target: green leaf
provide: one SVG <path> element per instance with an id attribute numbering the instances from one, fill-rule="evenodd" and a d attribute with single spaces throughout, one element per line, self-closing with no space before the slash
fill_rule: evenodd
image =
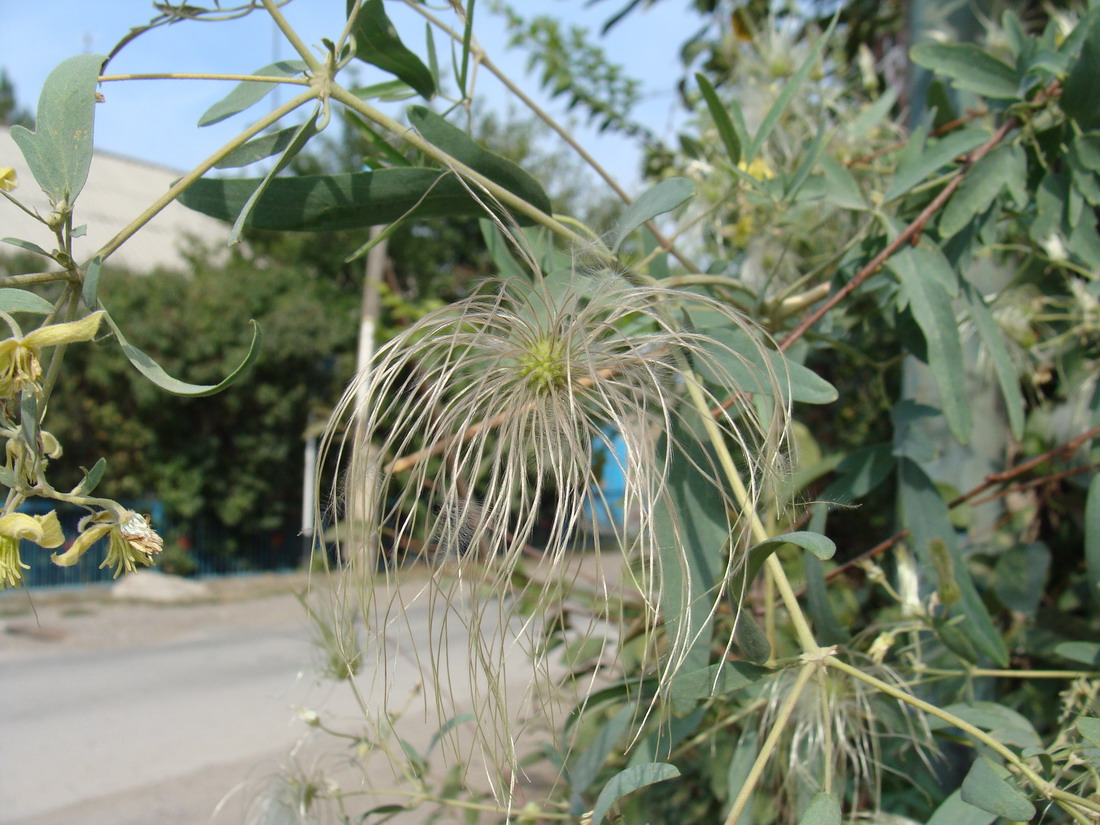
<path id="1" fill-rule="evenodd" d="M 1095 605 L 1100 609 L 1100 474 L 1094 474 L 1090 482 L 1086 499 L 1085 522 L 1085 544 L 1086 576 L 1088 588 Z"/>
<path id="2" fill-rule="evenodd" d="M 1094 667 L 1100 667 L 1100 644 L 1092 642 L 1077 641 L 1059 643 L 1053 650 L 1056 654 L 1065 658 Z"/>
<path id="3" fill-rule="evenodd" d="M 301 126 L 295 126 L 262 135 L 247 142 L 226 155 L 214 167 L 219 169 L 242 167 L 284 151 L 290 144 L 294 136 L 299 130 Z"/>
<path id="4" fill-rule="evenodd" d="M 977 701 L 969 703 L 955 703 L 942 708 L 947 712 L 981 729 L 989 732 L 1005 744 L 1016 746 L 1020 748 L 1041 747 L 1042 741 L 1031 722 L 1020 713 L 1004 705 L 986 701 Z M 930 730 L 939 730 L 951 727 L 950 723 L 944 720 L 930 717 L 928 723 Z"/>
<path id="5" fill-rule="evenodd" d="M 744 154 L 746 164 L 754 159 L 777 124 L 786 108 L 799 92 L 808 77 L 835 28 L 838 17 L 834 17 L 829 26 L 817 40 L 806 59 L 797 71 L 782 85 L 782 89 L 763 119 L 760 126 Z"/>
<path id="6" fill-rule="evenodd" d="M 841 825 L 841 810 L 839 804 L 831 794 L 819 792 L 813 796 L 808 807 L 799 821 L 799 825 Z"/>
<path id="7" fill-rule="evenodd" d="M 680 776 L 680 771 L 673 765 L 667 763 L 655 762 L 630 767 L 613 777 L 602 790 L 598 798 L 592 814 L 591 825 L 600 825 L 611 806 L 633 791 L 652 784 Z"/>
<path id="8" fill-rule="evenodd" d="M 225 97 L 207 109 L 200 118 L 197 125 L 203 127 L 217 123 L 245 110 L 261 100 L 275 89 L 278 84 L 271 82 L 242 81 Z M 301 73 L 308 68 L 307 64 L 298 60 L 285 60 L 267 65 L 253 72 L 253 76 L 259 76 L 289 78 Z"/>
<path id="9" fill-rule="evenodd" d="M 439 742 L 451 731 L 463 724 L 476 720 L 476 715 L 472 713 L 467 712 L 455 716 L 449 719 L 433 734 L 424 755 L 429 756 Z"/>
<path id="10" fill-rule="evenodd" d="M 930 145 L 914 144 L 912 149 L 906 149 L 899 158 L 898 168 L 884 196 L 884 200 L 888 202 L 906 193 L 930 175 L 937 172 L 945 166 L 954 163 L 958 157 L 964 155 L 984 143 L 990 135 L 984 130 L 972 128 L 952 133 Z"/>
<path id="11" fill-rule="evenodd" d="M 325 231 L 362 228 L 394 222 L 404 217 L 484 216 L 484 208 L 451 172 L 419 167 L 404 167 L 367 172 L 274 178 L 267 186 L 264 197 L 257 202 L 245 222 L 245 226 L 281 231 Z M 180 196 L 179 201 L 190 208 L 213 217 L 232 222 L 260 183 L 260 179 L 204 179 L 197 181 Z M 516 220 L 524 224 L 525 218 L 517 214 Z"/>
<path id="12" fill-rule="evenodd" d="M 913 62 L 936 73 L 950 78 L 957 89 L 974 92 L 992 99 L 1015 99 L 1019 97 L 1019 78 L 1016 69 L 976 45 L 968 43 L 948 43 L 926 42 L 914 46 L 909 52 Z"/>
<path id="13" fill-rule="evenodd" d="M 351 28 L 355 38 L 355 54 L 357 58 L 392 74 L 409 85 L 425 98 L 431 98 L 436 92 L 436 85 L 430 70 L 419 58 L 404 45 L 387 15 L 382 0 L 364 0 Z M 356 0 L 348 0 L 346 8 L 349 15 L 352 11 Z"/>
<path id="14" fill-rule="evenodd" d="M 811 553 L 803 557 L 803 561 L 806 580 L 807 611 L 811 619 L 819 641 L 825 645 L 841 645 L 850 641 L 850 635 L 834 613 L 828 595 L 824 566 L 821 560 Z"/>
<path id="15" fill-rule="evenodd" d="M 1100 748 L 1100 718 L 1090 717 L 1082 717 L 1077 720 L 1076 725 L 1078 730 L 1081 735 L 1095 746 Z"/>
<path id="16" fill-rule="evenodd" d="M 1080 25 L 1084 30 L 1084 38 L 1079 55 L 1063 85 L 1059 103 L 1066 114 L 1075 119 L 1082 129 L 1087 130 L 1100 126 L 1100 87 L 1095 80 L 1100 74 L 1100 14 L 1094 13 L 1089 14 Z"/>
<path id="17" fill-rule="evenodd" d="M 90 261 L 85 270 L 81 296 L 83 302 L 89 310 L 96 310 L 98 306 L 98 289 L 103 260 L 101 256 L 96 256 Z"/>
<path id="18" fill-rule="evenodd" d="M 484 148 L 462 130 L 447 121 L 439 115 L 422 106 L 411 106 L 408 110 L 409 121 L 425 140 L 442 149 L 450 155 L 547 214 L 552 211 L 550 200 L 542 186 L 529 174 L 515 163 Z"/>
<path id="19" fill-rule="evenodd" d="M 960 788 L 962 800 L 976 807 L 1010 820 L 1026 822 L 1031 820 L 1035 814 L 1034 806 L 1020 791 L 1005 778 L 1009 774 L 1002 766 L 996 766 L 983 756 L 979 756 L 975 761 Z"/>
<path id="20" fill-rule="evenodd" d="M 625 703 L 612 718 L 599 724 L 594 739 L 583 748 L 572 752 L 568 762 L 568 773 L 571 795 L 570 806 L 575 816 L 583 812 L 582 795 L 596 779 L 603 765 L 629 727 L 637 708 L 631 703 Z"/>
<path id="21" fill-rule="evenodd" d="M 1051 561 L 1051 552 L 1045 545 L 1037 542 L 1012 546 L 997 559 L 994 574 L 994 589 L 1002 604 L 1010 609 L 1033 617 L 1043 596 Z"/>
<path id="22" fill-rule="evenodd" d="M 944 286 L 944 282 L 957 283 L 953 272 L 940 251 L 923 247 L 906 249 L 891 258 L 888 265 L 898 277 L 904 294 L 927 343 L 928 362 L 939 393 L 943 413 L 955 437 L 964 444 L 969 441 L 972 426 L 969 391 L 964 370 L 960 368 L 965 362 L 951 295 Z"/>
<path id="23" fill-rule="evenodd" d="M 811 370 L 780 352 L 768 349 L 762 354 L 755 339 L 743 330 L 731 325 L 728 318 L 717 313 L 703 312 L 691 312 L 691 320 L 698 331 L 706 334 L 713 343 L 704 342 L 708 357 L 699 359 L 695 366 L 701 377 L 726 387 L 731 380 L 746 392 L 774 395 L 776 379 L 787 400 L 815 404 L 833 403 L 839 397 L 836 388 Z"/>
<path id="24" fill-rule="evenodd" d="M 255 359 L 258 355 L 261 336 L 259 325 L 254 321 L 250 321 L 253 328 L 253 335 L 249 350 L 242 362 L 224 379 L 216 385 L 200 385 L 184 382 L 167 374 L 162 367 L 146 354 L 128 342 L 109 314 L 103 317 L 111 328 L 120 345 L 123 352 L 134 367 L 157 386 L 173 394 L 188 397 L 200 397 L 216 394 L 232 384 Z"/>
<path id="25" fill-rule="evenodd" d="M 613 253 L 617 252 L 623 242 L 630 233 L 640 226 L 658 215 L 668 212 L 680 206 L 694 196 L 695 190 L 694 185 L 689 179 L 681 177 L 672 177 L 664 180 L 642 193 L 624 212 L 619 221 L 619 225 L 615 233 L 611 249 Z"/>
<path id="26" fill-rule="evenodd" d="M 789 544 L 804 549 L 821 560 L 829 560 L 835 553 L 835 543 L 827 537 L 818 533 L 807 531 L 797 531 L 770 538 L 753 546 L 748 553 L 749 558 L 747 564 L 750 574 L 747 580 L 751 581 L 768 556 Z"/>
<path id="27" fill-rule="evenodd" d="M 277 161 L 267 173 L 245 202 L 234 221 L 227 244 L 232 245 L 238 242 L 251 213 L 279 172 L 284 169 L 318 131 L 317 122 L 320 115 L 320 104 L 316 112 L 300 125 Z"/>
<path id="28" fill-rule="evenodd" d="M 845 209 L 860 210 L 868 206 L 856 181 L 846 167 L 827 155 L 820 157 L 819 165 L 823 173 L 825 184 L 824 196 L 827 200 Z"/>
<path id="29" fill-rule="evenodd" d="M 770 538 L 753 546 L 748 552 L 746 560 L 730 585 L 730 592 L 737 596 L 750 585 L 769 556 L 788 545 L 799 547 L 808 551 L 820 559 L 830 559 L 835 552 L 835 544 L 822 534 L 806 531 L 797 531 Z M 742 620 L 748 617 L 742 616 Z"/>
<path id="30" fill-rule="evenodd" d="M 1071 149 L 1081 166 L 1091 171 L 1100 173 L 1100 132 L 1091 132 L 1079 136 L 1074 139 Z"/>
<path id="31" fill-rule="evenodd" d="M 734 800 L 747 780 L 758 754 L 758 733 L 752 726 L 742 729 L 742 733 L 728 767 L 726 781 L 726 792 L 727 804 L 723 814 L 723 820 L 727 816 Z M 751 793 L 748 802 L 737 821 L 736 825 L 752 825 L 753 821 L 752 813 L 753 797 Z"/>
<path id="32" fill-rule="evenodd" d="M 982 158 L 966 172 L 962 183 L 948 201 L 940 216 L 938 228 L 941 239 L 945 241 L 959 232 L 972 218 L 988 210 L 1009 179 L 1019 176 L 1017 167 L 1026 164 L 1023 151 L 1014 145 L 999 147 Z"/>
<path id="33" fill-rule="evenodd" d="M 951 554 L 952 565 L 962 600 L 950 609 L 951 616 L 960 620 L 954 626 L 971 642 L 1001 667 L 1008 666 L 1008 653 L 1003 640 L 976 589 L 964 559 L 958 547 L 954 528 L 951 524 L 947 507 L 938 489 L 921 467 L 909 458 L 901 457 L 898 462 L 898 476 L 904 513 L 904 526 L 910 530 L 910 543 L 928 576 L 934 574 L 930 551 L 933 540 L 942 540 Z"/>
<path id="34" fill-rule="evenodd" d="M 717 598 L 716 586 L 721 583 L 730 541 L 730 528 L 723 496 L 714 479 L 701 468 L 716 466 L 716 461 L 705 446 L 690 437 L 684 423 L 677 423 L 656 447 L 656 456 L 664 456 L 667 449 L 671 454 L 665 472 L 667 494 L 658 502 L 653 514 L 662 581 L 660 604 L 674 658 L 680 660 L 681 673 L 690 673 L 708 665 L 714 603 Z M 678 712 L 689 710 L 684 703 L 676 703 Z"/>
<path id="35" fill-rule="evenodd" d="M 695 700 L 718 696 L 733 694 L 754 683 L 769 674 L 769 670 L 747 662 L 722 662 L 682 675 L 674 681 L 670 694 L 674 699 Z"/>
<path id="36" fill-rule="evenodd" d="M 766 663 L 772 656 L 771 644 L 766 635 L 748 611 L 742 611 L 738 617 L 734 631 L 734 640 L 743 657 L 752 663 L 761 664 Z"/>
<path id="37" fill-rule="evenodd" d="M 836 470 L 841 476 L 829 486 L 822 495 L 824 500 L 842 503 L 848 503 L 863 497 L 880 485 L 894 468 L 895 460 L 892 444 L 872 444 L 855 450 L 842 460 Z"/>
<path id="38" fill-rule="evenodd" d="M 7 243 L 33 253 L 42 255 L 52 259 L 52 255 L 46 250 L 40 246 L 32 242 L 12 237 L 2 237 L 0 242 Z"/>
<path id="39" fill-rule="evenodd" d="M 106 467 L 106 462 L 104 458 L 100 458 L 93 466 L 90 470 L 86 470 L 83 478 L 71 492 L 70 495 L 77 496 L 83 496 L 90 495 L 98 485 L 104 475 Z"/>
<path id="40" fill-rule="evenodd" d="M 48 75 L 42 89 L 36 114 L 36 127 L 34 133 L 19 125 L 13 126 L 9 134 L 19 147 L 34 177 L 55 207 L 63 202 L 70 208 L 85 184 L 92 159 L 95 98 L 95 89 L 100 68 L 106 59 L 104 55 L 86 54 L 66 59 Z"/>
<path id="41" fill-rule="evenodd" d="M 53 305 L 38 295 L 25 290 L 12 288 L 0 288 L 0 310 L 8 313 L 23 312 L 44 315 L 50 314 L 54 309 Z"/>
<path id="42" fill-rule="evenodd" d="M 849 136 L 856 141 L 866 136 L 873 129 L 879 125 L 887 115 L 895 103 L 899 92 L 897 87 L 890 87 L 879 98 L 862 110 L 848 129 Z"/>
<path id="43" fill-rule="evenodd" d="M 926 825 L 990 825 L 997 816 L 963 801 L 961 791 L 956 790 L 947 797 L 938 807 Z"/>
<path id="44" fill-rule="evenodd" d="M 963 281 L 961 291 L 978 334 L 990 357 L 1005 406 L 1012 435 L 1018 440 L 1023 438 L 1025 409 L 1024 400 L 1015 368 L 1005 342 L 1005 337 L 981 295 L 975 287 L 967 281 Z"/>
<path id="45" fill-rule="evenodd" d="M 714 87 L 702 73 L 696 73 L 695 78 L 699 87 L 730 161 L 736 167 L 741 159 L 742 135 L 738 131 L 726 107 L 719 98 Z"/>

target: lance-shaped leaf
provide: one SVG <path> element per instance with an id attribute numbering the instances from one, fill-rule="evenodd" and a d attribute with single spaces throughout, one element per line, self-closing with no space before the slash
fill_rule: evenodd
<path id="1" fill-rule="evenodd" d="M 700 73 L 695 73 L 696 80 L 731 163 L 736 166 L 741 158 L 741 148 L 744 143 L 745 128 L 738 107 L 734 102 L 729 110 L 718 97 L 717 93 L 707 77 Z M 737 116 L 737 122 L 731 116 L 731 112 Z"/>
<path id="2" fill-rule="evenodd" d="M 1083 129 L 1092 129 L 1100 126 L 1100 88 L 1096 81 L 1100 68 L 1100 13 L 1094 8 L 1078 26 L 1084 33 L 1084 38 L 1079 55 L 1065 81 L 1060 99 L 1060 103 L 1065 112 L 1077 121 Z"/>
<path id="3" fill-rule="evenodd" d="M 679 663 L 682 673 L 689 673 L 707 666 L 717 585 L 721 580 L 730 541 L 730 527 L 726 514 L 726 506 L 722 493 L 700 468 L 712 464 L 705 454 L 706 448 L 687 437 L 678 423 L 670 435 L 673 457 L 667 468 L 668 495 L 663 497 L 653 515 L 661 560 L 662 583 L 660 605 L 669 636 L 682 657 Z M 691 706 L 674 702 L 678 710 L 686 712 Z M 667 445 L 663 442 L 656 448 L 659 455 L 663 455 Z"/>
<path id="4" fill-rule="evenodd" d="M 889 201 L 904 194 L 932 174 L 984 143 L 989 137 L 988 132 L 978 129 L 963 129 L 946 136 L 942 139 L 929 145 L 924 144 L 922 132 L 914 131 L 915 139 L 899 155 L 897 170 L 884 196 L 884 201 Z"/>
<path id="5" fill-rule="evenodd" d="M 957 542 L 946 505 L 938 489 L 920 466 L 908 458 L 900 457 L 898 463 L 898 476 L 904 513 L 904 524 L 911 532 L 910 541 L 926 575 L 931 579 L 934 574 L 931 552 L 933 541 L 941 541 L 950 554 L 952 570 L 961 599 L 951 609 L 950 614 L 959 621 L 954 627 L 962 632 L 964 636 L 1001 667 L 1008 666 L 1008 653 L 1001 635 L 995 626 L 975 586 Z"/>
<path id="6" fill-rule="evenodd" d="M 436 93 L 436 85 L 431 71 L 416 54 L 412 52 L 403 44 L 392 23 L 386 14 L 382 0 L 363 0 L 351 30 L 355 37 L 356 57 L 395 76 L 409 85 L 425 98 L 430 98 Z M 347 0 L 347 11 L 350 15 L 354 9 L 356 0 Z"/>
<path id="7" fill-rule="evenodd" d="M 281 231 L 326 231 L 361 228 L 391 223 L 404 217 L 483 216 L 484 208 L 451 171 L 418 167 L 406 167 L 345 174 L 280 177 L 271 180 L 243 224 L 248 227 Z M 234 221 L 262 179 L 202 179 L 197 181 L 179 196 L 179 201 L 191 209 L 230 222 Z M 522 224 L 530 220 L 517 213 L 516 220 Z"/>
<path id="8" fill-rule="evenodd" d="M 674 699 L 691 700 L 733 694 L 754 683 L 771 672 L 767 669 L 748 662 L 722 662 L 685 674 L 674 681 L 670 694 Z"/>
<path id="9" fill-rule="evenodd" d="M 827 793 L 821 792 L 815 794 L 805 812 L 799 821 L 799 825 L 841 825 L 841 810 L 839 804 L 833 796 Z"/>
<path id="10" fill-rule="evenodd" d="M 256 81 L 242 81 L 224 98 L 211 106 L 200 118 L 197 125 L 201 127 L 214 124 L 249 108 L 273 91 L 277 84 L 272 82 Z M 251 73 L 256 76 L 290 78 L 309 68 L 303 61 L 289 60 L 272 63 Z"/>
<path id="11" fill-rule="evenodd" d="M 600 825 L 611 806 L 633 791 L 655 783 L 680 776 L 680 771 L 671 764 L 658 762 L 642 764 L 627 768 L 612 778 L 605 786 L 598 797 L 591 819 L 591 825 Z"/>
<path id="12" fill-rule="evenodd" d="M 967 43 L 947 43 L 927 42 L 914 46 L 910 51 L 911 60 L 919 65 L 951 79 L 956 88 L 977 93 L 992 99 L 1014 99 L 1019 97 L 1019 78 L 1017 70 L 976 45 Z"/>
<path id="13" fill-rule="evenodd" d="M 214 385 L 200 385 L 188 383 L 172 377 L 148 355 L 128 342 L 121 331 L 108 314 L 104 317 L 119 343 L 123 352 L 134 367 L 156 385 L 169 392 L 180 396 L 197 397 L 212 395 L 223 390 L 236 380 L 258 355 L 261 336 L 259 325 L 254 321 L 249 321 L 253 329 L 253 337 L 247 354 L 238 367 L 219 383 Z"/>
<path id="14" fill-rule="evenodd" d="M 961 787 L 961 799 L 974 806 L 1012 821 L 1025 822 L 1030 821 L 1035 815 L 1034 805 L 1009 780 L 1007 770 L 991 762 L 984 756 L 979 756 L 974 762 Z"/>
<path id="15" fill-rule="evenodd" d="M 916 247 L 906 249 L 894 256 L 887 265 L 898 275 L 902 290 L 927 343 L 928 362 L 939 393 L 943 413 L 955 437 L 962 443 L 969 441 L 972 423 L 969 398 L 960 336 L 952 302 L 952 292 L 944 285 L 952 285 L 957 292 L 957 282 L 949 264 L 937 248 Z"/>
<path id="16" fill-rule="evenodd" d="M 11 237 L 2 237 L 0 241 L 1 242 L 13 245 L 32 253 L 42 255 L 52 259 L 52 255 L 46 250 L 37 244 L 22 239 Z"/>
<path id="17" fill-rule="evenodd" d="M 50 73 L 43 86 L 36 114 L 36 127 L 34 133 L 20 125 L 12 126 L 11 136 L 19 147 L 37 182 L 55 206 L 63 202 L 71 207 L 86 182 L 92 157 L 95 96 L 95 88 L 100 68 L 106 58 L 97 54 L 86 54 L 66 59 Z"/>
<path id="18" fill-rule="evenodd" d="M 552 210 L 550 200 L 544 189 L 534 178 L 515 163 L 484 148 L 461 129 L 453 125 L 437 114 L 422 106 L 410 106 L 407 114 L 410 122 L 426 141 L 438 147 L 457 160 L 465 164 L 547 214 Z"/>
<path id="19" fill-rule="evenodd" d="M 685 177 L 672 177 L 664 180 L 642 193 L 624 212 L 620 219 L 611 248 L 613 252 L 617 252 L 623 242 L 629 234 L 644 223 L 661 214 L 671 211 L 684 203 L 694 195 L 694 184 Z"/>
<path id="20" fill-rule="evenodd" d="M 270 156 L 281 153 L 289 146 L 301 127 L 293 126 L 257 137 L 236 148 L 215 164 L 215 168 L 233 168 L 245 166 Z"/>
<path id="21" fill-rule="evenodd" d="M 42 315 L 47 315 L 54 311 L 53 305 L 40 296 L 25 290 L 12 288 L 0 288 L 0 310 L 9 313 L 24 312 Z"/>
<path id="22" fill-rule="evenodd" d="M 228 241 L 229 246 L 237 243 L 244 228 L 249 215 L 275 177 L 305 146 L 311 137 L 318 132 L 317 123 L 320 112 L 320 106 L 317 111 L 308 119 L 300 125 L 277 161 L 268 172 L 250 196 L 235 219 Z"/>
<path id="23" fill-rule="evenodd" d="M 1016 371 L 1005 343 L 1005 336 L 977 289 L 967 281 L 962 286 L 962 296 L 966 302 L 972 320 L 980 338 L 990 357 L 1004 401 L 1010 427 L 1013 437 L 1019 440 L 1023 437 L 1024 419 L 1024 401 Z"/>
<path id="24" fill-rule="evenodd" d="M 838 17 L 834 17 L 827 28 L 817 40 L 806 59 L 800 67 L 782 86 L 780 93 L 764 117 L 758 130 L 744 154 L 744 159 L 747 164 L 753 160 L 776 125 L 786 108 L 798 93 L 809 76 L 826 44 L 830 38 L 836 25 Z"/>
<path id="25" fill-rule="evenodd" d="M 1086 502 L 1085 521 L 1085 541 L 1086 575 L 1089 590 L 1094 606 L 1100 607 L 1100 475 L 1094 475 L 1089 485 Z"/>

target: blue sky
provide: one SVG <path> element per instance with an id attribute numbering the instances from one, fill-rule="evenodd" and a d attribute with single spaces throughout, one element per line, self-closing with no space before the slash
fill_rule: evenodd
<path id="1" fill-rule="evenodd" d="M 97 107 L 96 140 L 97 148 L 183 170 L 195 164 L 248 124 L 248 113 L 200 130 L 194 124 L 207 107 L 228 92 L 230 85 L 213 81 L 136 81 L 103 85 L 106 103 Z M 0 0 L 0 23 L 5 33 L 0 62 L 6 69 L 23 106 L 35 106 L 43 80 L 57 63 L 73 54 L 109 50 L 131 26 L 147 22 L 156 14 L 148 0 L 113 0 L 109 3 L 90 3 L 85 0 Z M 261 10 L 239 20 L 217 23 L 183 22 L 148 32 L 129 45 L 109 66 L 110 73 L 179 71 L 249 73 L 277 59 L 294 57 L 294 52 Z M 646 99 L 633 114 L 658 134 L 669 134 L 677 117 L 675 85 L 680 75 L 677 50 L 701 23 L 680 0 L 670 0 L 629 16 L 600 41 L 610 56 L 643 83 Z M 550 101 L 525 74 L 525 55 L 506 51 L 504 23 L 481 6 L 475 15 L 477 36 L 497 64 L 520 80 L 525 91 L 565 121 L 569 118 L 563 103 Z M 308 44 L 319 44 L 321 37 L 337 38 L 343 24 L 344 0 L 294 0 L 283 11 Z M 588 149 L 629 187 L 637 189 L 639 154 L 628 140 L 580 128 L 579 134 Z M 545 12 L 588 27 L 594 32 L 622 3 L 609 0 L 587 9 L 584 0 L 550 0 L 542 2 L 512 3 L 526 15 Z M 400 3 L 387 3 L 387 9 L 408 46 L 423 55 L 424 22 Z M 491 109 L 503 112 L 508 107 L 505 93 L 485 71 L 479 75 L 478 93 Z M 362 82 L 384 79 L 373 67 L 363 66 Z M 404 103 L 390 114 L 399 115 Z M 441 63 L 449 63 L 441 49 Z M 270 105 L 266 100 L 254 112 Z"/>

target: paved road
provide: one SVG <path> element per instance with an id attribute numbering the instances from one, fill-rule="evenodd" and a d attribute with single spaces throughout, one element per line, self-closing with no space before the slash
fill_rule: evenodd
<path id="1" fill-rule="evenodd" d="M 146 825 L 206 825 L 219 801 L 234 788 L 241 790 L 214 823 L 241 823 L 248 797 L 266 774 L 275 770 L 307 730 L 297 716 L 296 705 L 322 711 L 325 718 L 354 718 L 357 714 L 347 686 L 319 680 L 311 666 L 316 656 L 302 610 L 290 596 L 283 596 L 226 608 L 176 607 L 170 615 L 152 614 L 149 620 L 170 621 L 173 632 L 90 651 L 75 642 L 52 648 L 47 640 L 36 648 L 6 649 L 0 643 L 0 822 L 4 825 Z M 390 676 L 399 684 L 414 685 L 420 673 L 413 661 L 418 646 L 405 641 Z M 415 710 L 401 720 L 399 734 L 413 742 L 426 742 L 436 726 Z M 420 639 L 421 654 L 428 629 L 428 610 L 420 605 L 409 612 L 410 639 Z M 452 626 L 447 643 L 450 661 L 466 661 L 465 635 Z M 456 703 L 470 705 L 467 679 L 459 677 L 452 684 Z M 102 624 L 111 620 L 114 606 L 107 605 L 95 619 Z M 137 616 L 119 612 L 116 620 L 133 622 Z M 334 741 L 321 739 L 331 752 Z M 79 623 L 80 615 L 64 620 Z"/>
<path id="2" fill-rule="evenodd" d="M 291 744 L 303 729 L 296 721 L 292 705 L 317 706 L 334 693 L 303 672 L 310 662 L 310 650 L 301 618 L 288 616 L 286 621 L 262 630 L 230 628 L 196 639 L 138 648 L 32 658 L 0 665 L 0 800 L 0 822 L 15 822 L 56 809 L 156 783 L 213 765 L 264 755 Z M 231 779 L 222 792 L 228 791 L 236 779 Z"/>

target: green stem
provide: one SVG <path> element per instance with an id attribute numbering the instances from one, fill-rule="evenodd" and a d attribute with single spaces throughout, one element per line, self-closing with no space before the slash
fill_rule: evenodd
<path id="1" fill-rule="evenodd" d="M 768 761 L 786 730 L 787 723 L 805 686 L 816 670 L 813 662 L 802 665 L 796 681 L 772 724 L 771 729 L 756 758 L 725 820 L 725 825 L 736 825 Z"/>
<path id="2" fill-rule="evenodd" d="M 51 283 L 61 281 L 72 283 L 78 283 L 79 277 L 68 270 L 62 271 L 21 274 L 20 275 L 0 276 L 0 287 L 8 287 L 35 284 Z"/>
<path id="3" fill-rule="evenodd" d="M 68 344 L 59 344 L 53 349 L 42 387 L 42 396 L 39 413 L 39 425 L 41 423 L 58 377 L 60 369 Z M 80 288 L 79 283 L 71 282 L 66 289 L 64 297 L 68 304 L 66 322 L 75 320 L 79 302 Z M 58 310 L 63 302 L 59 300 Z"/>
<path id="4" fill-rule="evenodd" d="M 939 676 L 956 677 L 987 678 L 1010 678 L 1029 679 L 1033 678 L 1048 679 L 1100 679 L 1100 673 L 1095 672 L 1064 670 L 1006 670 L 975 668 L 967 670 L 959 670 L 928 668 L 923 668 L 922 673 Z"/>
<path id="5" fill-rule="evenodd" d="M 212 168 L 229 153 L 295 109 L 318 96 L 318 91 L 311 87 L 265 116 L 217 150 L 210 156 L 179 180 L 151 205 L 95 253 L 92 257 L 99 256 L 105 259 L 114 252 L 126 241 L 195 181 Z"/>
<path id="6" fill-rule="evenodd" d="M 308 78 L 265 76 L 232 74 L 212 73 L 140 73 L 98 76 L 98 82 L 104 82 L 134 80 L 160 80 L 171 79 L 194 80 L 217 80 L 299 85 L 309 86 L 311 82 Z"/>
<path id="7" fill-rule="evenodd" d="M 537 117 L 562 138 L 566 143 L 616 194 L 628 206 L 632 203 L 632 199 L 611 174 L 562 126 L 514 83 L 508 75 L 500 70 L 480 47 L 473 43 L 469 50 L 480 64 L 495 77 Z M 644 224 L 653 235 L 659 246 L 674 257 L 689 271 L 698 272 L 702 269 L 676 247 L 675 243 L 661 232 L 651 220 Z M 420 4 L 404 0 L 407 5 L 457 42 L 464 42 L 464 37 L 429 12 Z"/>
<path id="8" fill-rule="evenodd" d="M 994 737 L 946 710 L 916 697 L 911 694 L 877 678 L 835 657 L 826 659 L 826 664 L 868 684 L 885 694 L 938 718 L 963 731 L 998 754 L 1024 776 L 1043 797 L 1100 813 L 1100 802 L 1096 802 L 1056 788 L 1031 768 L 1013 751 Z"/>
<path id="9" fill-rule="evenodd" d="M 486 812 L 497 815 L 514 817 L 520 812 L 515 809 L 507 809 L 492 805 L 436 796 L 418 791 L 411 791 L 388 788 L 384 790 L 373 790 L 353 791 L 342 793 L 342 798 L 349 798 L 353 796 L 374 795 L 391 795 L 410 798 L 419 801 L 451 806 L 469 810 Z M 567 821 L 574 821 L 575 817 L 569 814 L 543 811 L 531 812 L 532 821 L 547 819 Z"/>
<path id="10" fill-rule="evenodd" d="M 273 0 L 262 0 L 263 5 L 283 34 L 307 64 L 312 74 L 322 71 L 322 65 L 313 54 L 294 29 L 289 24 Z"/>
<path id="11" fill-rule="evenodd" d="M 413 130 L 375 109 L 339 85 L 332 85 L 331 96 L 372 122 L 399 137 L 425 155 L 442 164 L 484 190 L 491 196 L 508 207 L 546 228 L 573 246 L 586 247 L 591 246 L 583 237 L 538 208 L 492 181 L 423 138 Z"/>

